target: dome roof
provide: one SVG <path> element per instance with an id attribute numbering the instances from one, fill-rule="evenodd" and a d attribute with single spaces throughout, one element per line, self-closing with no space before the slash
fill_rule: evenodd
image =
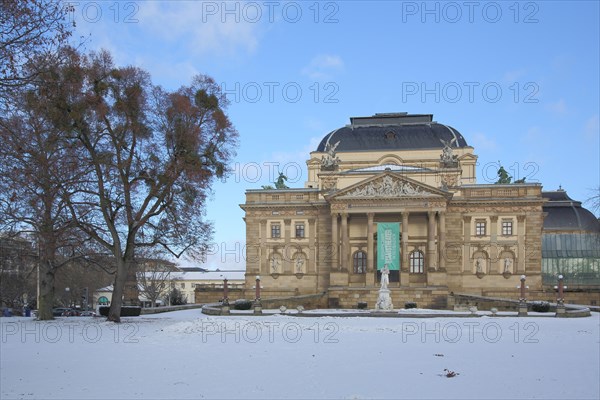
<path id="1" fill-rule="evenodd" d="M 336 152 L 353 151 L 400 150 L 444 148 L 442 140 L 454 147 L 468 147 L 467 142 L 457 130 L 449 126 L 432 121 L 434 116 L 430 114 L 423 114 L 413 115 L 405 113 L 393 113 L 391 114 L 376 114 L 371 117 L 350 117 L 351 124 L 333 131 L 326 135 L 319 144 L 316 151 L 322 152 L 327 151 L 327 144 L 333 146 L 339 142 Z"/>
<path id="2" fill-rule="evenodd" d="M 542 192 L 542 197 L 549 200 L 543 205 L 543 211 L 547 214 L 544 220 L 543 229 L 548 230 L 575 231 L 582 231 L 600 233 L 600 223 L 593 213 L 581 206 L 581 202 L 571 199 L 564 190 L 560 189 L 555 191 Z"/>

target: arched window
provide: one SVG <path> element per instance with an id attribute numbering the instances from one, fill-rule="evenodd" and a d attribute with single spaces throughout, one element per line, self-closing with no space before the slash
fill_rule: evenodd
<path id="1" fill-rule="evenodd" d="M 422 252 L 418 250 L 414 250 L 416 251 L 411 252 L 409 257 L 410 269 L 410 273 L 423 273 L 424 271 L 424 256 Z"/>
<path id="2" fill-rule="evenodd" d="M 359 274 L 366 273 L 366 269 L 367 257 L 366 252 L 359 250 L 354 253 L 353 257 L 353 261 L 354 273 Z"/>

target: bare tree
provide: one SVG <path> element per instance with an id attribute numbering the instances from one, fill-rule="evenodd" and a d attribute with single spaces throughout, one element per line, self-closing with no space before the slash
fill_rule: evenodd
<path id="1" fill-rule="evenodd" d="M 204 220 L 203 211 L 212 180 L 224 177 L 237 140 L 237 133 L 224 111 L 228 103 L 219 86 L 208 76 L 196 76 L 190 86 L 185 86 L 172 93 L 151 84 L 149 76 L 145 71 L 133 67 L 117 68 L 106 51 L 84 57 L 73 57 L 71 63 L 60 70 L 59 77 L 67 80 L 58 84 L 70 92 L 49 100 L 48 108 L 53 115 L 56 126 L 70 135 L 80 152 L 81 162 L 93 168 L 85 184 L 66 189 L 62 196 L 68 203 L 72 219 L 79 228 L 112 254 L 117 265 L 113 295 L 108 320 L 118 322 L 127 278 L 134 270 L 136 249 L 158 247 L 176 257 L 186 253 L 192 256 L 201 254 L 212 232 L 211 224 Z"/>
<path id="2" fill-rule="evenodd" d="M 48 108 L 45 96 L 59 96 L 60 86 L 54 84 L 56 77 L 54 71 L 39 74 L 46 83 L 43 87 L 34 85 L 24 86 L 14 91 L 10 104 L 5 109 L 0 121 L 0 229 L 5 232 L 24 233 L 36 238 L 36 245 L 39 256 L 39 319 L 52 319 L 52 308 L 54 301 L 54 280 L 57 269 L 74 259 L 85 256 L 83 251 L 90 242 L 88 236 L 77 230 L 71 218 L 70 210 L 62 195 L 65 188 L 74 187 L 77 180 L 83 179 L 88 173 L 86 165 L 79 162 L 78 150 L 64 136 L 63 132 L 54 125 L 53 116 Z"/>
<path id="3" fill-rule="evenodd" d="M 33 242 L 22 236 L 10 236 L 4 235 L 0 237 L 0 306 L 5 306 L 16 308 L 26 305 L 35 306 L 36 283 L 35 272 L 37 269 L 37 256 Z"/>
<path id="4" fill-rule="evenodd" d="M 69 13 L 73 11 L 73 6 L 61 1 L 53 0 L 1 0 L 0 5 L 0 99 L 6 99 L 14 89 L 31 83 L 38 78 L 40 73 L 47 72 L 51 64 L 38 62 L 42 59 L 51 59 L 50 55 L 56 55 L 60 47 L 65 44 L 71 35 L 74 22 L 69 22 Z M 31 68 L 32 60 L 38 60 L 35 64 L 37 68 Z"/>
<path id="5" fill-rule="evenodd" d="M 151 303 L 151 307 L 155 307 L 156 302 L 167 295 L 171 289 L 175 281 L 178 280 L 176 269 L 171 266 L 171 263 L 158 259 L 136 259 L 137 267 L 137 280 L 140 294 L 147 298 Z"/>
<path id="6" fill-rule="evenodd" d="M 592 212 L 598 216 L 600 215 L 600 185 L 599 187 L 594 189 L 589 189 L 592 194 L 584 203 L 589 204 L 589 206 Z"/>

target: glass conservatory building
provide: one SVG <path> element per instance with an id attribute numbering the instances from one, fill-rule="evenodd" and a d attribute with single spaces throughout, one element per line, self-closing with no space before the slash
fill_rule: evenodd
<path id="1" fill-rule="evenodd" d="M 571 199 L 564 190 L 560 189 L 556 191 L 543 192 L 542 196 L 548 200 L 543 207 L 545 213 L 544 226 L 542 238 L 542 277 L 544 285 L 556 285 L 556 278 L 560 273 L 564 276 L 566 285 L 571 289 L 600 287 L 600 223 L 592 213 L 581 206 L 581 202 Z"/>

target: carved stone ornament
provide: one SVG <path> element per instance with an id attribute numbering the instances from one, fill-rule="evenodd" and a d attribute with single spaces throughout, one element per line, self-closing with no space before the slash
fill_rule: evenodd
<path id="1" fill-rule="evenodd" d="M 325 177 L 323 178 L 322 179 L 322 189 L 325 190 L 335 190 L 337 186 L 337 183 L 338 179 L 333 177 Z"/>
<path id="2" fill-rule="evenodd" d="M 389 197 L 412 196 L 434 196 L 434 194 L 429 192 L 424 191 L 419 187 L 392 177 L 390 176 L 385 176 L 382 180 L 373 181 L 363 186 L 353 190 L 344 195 L 344 197 Z"/>
<path id="3" fill-rule="evenodd" d="M 328 153 L 324 155 L 321 160 L 321 169 L 327 171 L 332 171 L 336 170 L 341 160 L 336 156 L 336 149 L 340 143 L 340 140 L 333 145 L 331 145 L 328 141 L 325 147 L 325 152 Z"/>

